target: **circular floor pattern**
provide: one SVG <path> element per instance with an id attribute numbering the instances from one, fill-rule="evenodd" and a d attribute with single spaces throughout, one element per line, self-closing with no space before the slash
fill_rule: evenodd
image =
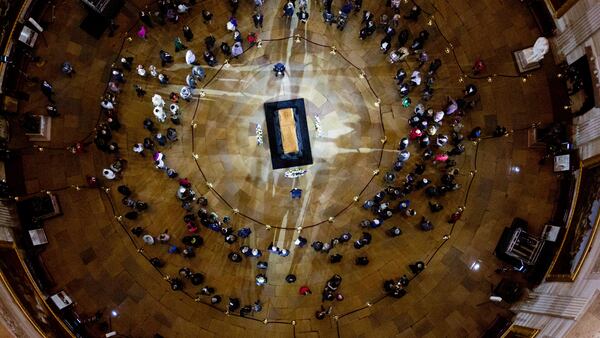
<path id="1" fill-rule="evenodd" d="M 286 48 L 293 40 L 264 43 L 261 49 L 252 49 L 239 61 L 230 61 L 229 66 L 220 68 L 215 76 L 200 90 L 206 94 L 186 105 L 185 122 L 190 118 L 190 107 L 197 107 L 190 122 L 195 128 L 185 126 L 181 142 L 166 150 L 167 162 L 183 165 L 189 170 L 192 157 L 186 154 L 187 148 L 198 154 L 197 163 L 212 186 L 206 193 L 210 201 L 210 209 L 226 215 L 234 206 L 218 201 L 216 193 L 222 194 L 224 201 L 235 200 L 248 209 L 268 216 L 279 211 L 281 219 L 303 219 L 298 210 L 303 206 L 290 203 L 289 186 L 274 187 L 283 177 L 271 176 L 269 152 L 266 146 L 256 147 L 254 123 L 264 123 L 263 102 L 298 97 L 306 98 L 309 112 L 318 112 L 323 118 L 325 137 L 320 140 L 311 129 L 311 139 L 320 149 L 314 150 L 315 165 L 332 166 L 336 170 L 347 172 L 345 176 L 324 168 L 300 179 L 312 178 L 312 184 L 301 187 L 328 197 L 321 199 L 317 196 L 305 196 L 318 219 L 335 212 L 335 198 L 350 202 L 366 188 L 357 181 L 373 182 L 359 201 L 365 200 L 381 188 L 381 175 L 374 179 L 373 170 L 380 166 L 389 167 L 396 152 L 382 153 L 382 126 L 376 99 L 360 72 L 350 67 L 345 59 L 329 53 L 329 47 Z M 336 313 L 342 316 L 384 299 L 378 286 L 382 280 L 389 277 L 384 270 L 405 271 L 409 262 L 427 257 L 448 239 L 439 240 L 453 228 L 437 217 L 439 226 L 431 232 L 423 233 L 414 226 L 415 221 L 397 217 L 385 226 L 401 225 L 406 236 L 428 243 L 425 249 L 416 243 L 390 238 L 381 231 L 371 231 L 376 247 L 360 250 L 353 249 L 351 243 L 339 246 L 336 250 L 348 256 L 344 263 L 333 268 L 326 263 L 328 255 L 315 253 L 310 248 L 298 249 L 292 243 L 298 235 L 293 224 L 288 224 L 289 230 L 254 227 L 250 238 L 232 246 L 224 244 L 222 235 L 204 229 L 200 232 L 206 243 L 198 252 L 200 263 L 168 255 L 162 246 L 144 246 L 140 239 L 136 246 L 144 248 L 144 258 L 161 257 L 169 264 L 159 272 L 164 276 L 176 277 L 179 266 L 187 266 L 206 275 L 208 284 L 217 286 L 224 295 L 235 295 L 247 303 L 260 299 L 268 299 L 264 312 L 265 318 L 282 320 L 289 324 L 294 319 L 310 319 L 320 303 L 318 296 L 313 299 L 300 298 L 286 301 L 295 304 L 287 308 L 278 307 L 280 297 L 296 293 L 300 284 L 287 284 L 284 279 L 289 272 L 301 276 L 301 283 L 310 282 L 316 294 L 334 271 L 344 274 L 344 284 L 364 285 L 364 293 L 350 296 L 336 306 Z M 225 258 L 230 251 L 236 251 L 241 243 L 262 249 L 265 255 L 260 259 L 269 262 L 268 287 L 257 287 L 254 282 L 255 271 L 251 274 Z M 310 239 L 326 241 L 348 230 L 357 238 L 361 231 L 354 226 L 367 215 L 357 203 L 351 203 L 347 213 L 334 223 L 321 227 L 303 230 L 302 235 Z M 270 191 L 276 192 L 250 209 L 252 202 L 235 194 L 260 195 L 252 184 L 243 184 L 249 177 L 254 181 L 272 181 Z M 381 255 L 376 263 L 360 269 L 352 268 L 354 257 L 382 249 L 394 251 L 394 255 Z M 276 80 L 271 70 L 272 64 L 283 59 L 288 65 L 288 76 Z M 178 210 L 169 214 L 170 224 L 184 213 L 172 200 L 151 203 L 161 203 L 161 208 Z M 291 250 L 291 257 L 281 257 L 264 251 L 270 242 Z M 162 184 L 168 179 L 156 171 L 137 186 Z M 174 239 L 186 235 L 181 223 L 167 226 Z M 320 174 L 339 186 L 331 191 L 317 183 Z M 165 228 L 164 220 L 151 219 L 152 234 Z M 246 224 L 240 215 L 232 215 L 232 222 L 236 228 Z M 202 186 L 202 176 L 194 173 L 190 177 L 196 186 Z M 240 266 L 255 266 L 258 259 L 245 259 Z M 346 160 L 343 151 L 352 148 L 360 149 Z M 459 167 L 468 171 L 471 163 L 463 159 Z M 454 205 L 462 203 L 463 193 L 458 191 Z M 459 180 L 465 184 L 473 178 L 465 174 Z M 236 285 L 223 285 L 223 280 L 235 279 Z M 185 291 L 193 300 L 195 292 L 186 287 Z M 368 147 L 379 147 L 378 151 L 359 151 Z M 412 167 L 419 156 L 415 155 L 409 163 Z M 175 189 L 175 183 L 168 183 L 167 189 Z M 125 229 L 132 226 L 119 220 Z M 302 81 L 311 81 L 312 85 L 304 85 Z M 355 127 L 356 131 L 349 131 L 349 126 Z M 190 133 L 193 144 L 189 148 Z M 428 173 L 436 171 L 430 167 Z M 418 210 L 425 212 L 425 206 Z M 337 90 L 327 90 L 328 86 Z"/>
<path id="2" fill-rule="evenodd" d="M 229 264 L 225 258 L 227 252 L 237 248 L 224 245 L 221 235 L 205 231 L 206 244 L 193 261 L 166 254 L 164 246 L 144 247 L 146 255 L 168 259 L 168 265 L 160 272 L 174 276 L 182 265 L 190 265 L 194 270 L 206 273 L 209 282 L 214 285 L 225 295 L 239 296 L 244 303 L 253 302 L 258 296 L 269 302 L 262 315 L 267 318 L 304 319 L 299 321 L 300 332 L 328 332 L 334 336 L 328 321 L 318 322 L 311 320 L 321 297 L 300 297 L 296 295 L 298 285 L 286 285 L 282 278 L 287 272 L 293 271 L 305 281 L 309 281 L 317 293 L 325 281 L 333 272 L 344 272 L 344 290 L 350 290 L 345 301 L 336 306 L 334 313 L 344 314 L 365 307 L 365 301 L 376 299 L 382 293 L 379 285 L 384 278 L 395 277 L 407 270 L 407 263 L 424 258 L 437 245 L 450 226 L 444 223 L 442 215 L 438 215 L 439 225 L 432 233 L 421 233 L 414 225 L 406 223 L 404 236 L 395 240 L 387 238 L 382 231 L 373 231 L 374 243 L 368 250 L 368 254 L 376 258 L 366 269 L 358 269 L 352 265 L 352 257 L 358 253 L 350 247 L 341 250 L 348 258 L 340 265 L 334 266 L 326 263 L 327 257 L 305 249 L 301 252 L 294 253 L 286 259 L 273 255 L 267 256 L 270 264 L 268 287 L 260 288 L 253 285 L 253 279 L 256 272 L 254 261 L 246 261 L 241 265 Z M 473 318 L 456 316 L 456 310 L 448 305 L 465 306 L 472 310 L 475 302 L 489 291 L 488 284 L 478 282 L 484 278 L 464 272 L 463 262 L 475 254 L 489 256 L 479 240 L 483 237 L 487 243 L 496 238 L 490 226 L 475 234 L 479 223 L 492 218 L 504 220 L 506 216 L 485 208 L 487 204 L 474 202 L 475 206 L 467 210 L 477 215 L 476 209 L 487 210 L 482 217 L 466 217 L 467 227 L 460 227 L 460 231 L 441 252 L 444 257 L 430 266 L 426 272 L 427 278 L 419 278 L 411 284 L 410 295 L 399 301 L 387 301 L 369 310 L 343 319 L 343 329 L 365 335 L 376 335 L 383 331 L 375 329 L 396 325 L 399 331 L 436 320 L 436 328 L 448 328 L 447 332 L 467 334 L 460 324 L 458 328 L 451 328 L 444 322 L 445 316 L 468 327 Z M 171 293 L 166 285 L 161 283 L 155 287 L 155 275 L 145 273 L 151 266 L 144 264 L 141 269 L 137 269 L 137 258 L 125 257 L 122 263 L 120 255 L 128 256 L 132 253 L 115 241 L 101 242 L 100 246 L 117 247 L 104 269 L 92 273 L 92 277 L 103 277 L 122 270 L 113 268 L 123 265 L 127 271 L 135 271 L 130 275 L 135 285 L 142 285 L 148 294 L 142 306 L 136 307 L 130 303 L 121 305 L 126 308 L 147 309 L 152 306 L 155 317 L 175 319 L 174 330 L 193 323 L 217 332 L 263 331 L 266 326 L 271 333 L 280 333 L 276 325 L 241 323 L 239 318 L 226 318 L 222 313 L 206 311 L 178 293 Z M 147 227 L 148 232 L 156 234 L 168 227 L 174 239 L 178 239 L 186 233 L 180 219 L 183 212 L 172 195 L 177 183 L 167 181 L 163 174 L 153 169 L 150 162 L 132 158 L 125 180 L 145 199 L 149 200 L 154 210 L 142 216 L 137 224 Z M 393 72 L 379 52 L 373 39 L 369 43 L 373 48 L 371 53 L 365 50 L 365 43 L 356 43 L 358 25 L 349 26 L 344 36 L 335 31 L 335 27 L 326 32 L 327 28 L 316 20 L 314 25 L 315 35 L 329 36 L 339 47 L 344 39 L 353 40 L 353 52 L 376 78 L 377 85 L 388 98 L 396 98 L 394 88 L 385 88 Z M 203 185 L 200 177 L 190 175 L 197 172 L 192 166 L 189 144 L 189 117 L 193 103 L 184 108 L 184 126 L 178 128 L 182 136 L 182 141 L 166 150 L 169 162 L 182 166 L 177 168 L 184 175 L 189 175 L 196 185 Z M 349 230 L 354 234 L 360 233 L 355 221 L 367 216 L 359 206 L 352 206 L 352 212 L 331 224 L 302 232 L 309 240 L 330 238 L 342 231 Z M 149 109 L 139 109 L 141 104 L 128 105 L 136 101 L 135 95 L 130 92 L 123 93 L 123 117 L 128 141 L 138 142 L 145 133 L 140 126 L 141 116 L 146 117 Z M 256 230 L 246 243 L 263 248 L 274 238 L 289 246 L 296 234 L 292 231 L 267 231 L 263 228 Z M 156 63 L 157 46 L 142 42 L 133 44 L 127 48 L 141 62 Z M 399 115 L 394 116 L 395 107 L 385 107 L 392 112 L 386 116 L 386 121 L 399 122 L 398 126 L 389 124 L 395 142 L 406 131 L 405 118 L 396 119 Z M 175 82 L 190 68 L 180 63 L 167 68 Z M 218 201 L 214 194 L 208 192 L 212 208 L 224 214 L 231 210 Z M 450 64 L 445 58 L 443 71 L 452 75 L 443 79 L 453 91 L 459 90 L 447 80 L 455 77 Z M 151 32 L 151 37 L 168 35 L 168 39 L 154 40 L 158 44 L 171 41 L 171 33 L 160 28 Z M 163 94 L 182 84 L 175 84 L 167 89 L 148 82 L 147 87 L 150 93 L 153 87 Z M 78 297 L 83 302 L 92 299 L 107 300 L 99 294 L 92 297 Z M 481 317 L 492 317 L 488 308 L 480 307 Z M 365 196 L 371 195 L 381 184 L 370 186 Z M 192 48 L 199 51 L 202 47 L 200 39 L 196 39 Z M 384 165 L 390 165 L 393 154 L 385 154 Z M 105 282 L 116 284 L 128 279 L 119 278 Z M 241 138 L 247 141 L 252 138 L 251 130 Z M 410 29 L 415 33 L 422 28 L 420 23 Z M 494 176 L 483 183 L 490 189 Z M 67 256 L 69 252 L 58 250 L 59 257 Z M 153 317 L 147 317 L 149 326 L 154 323 Z M 55 271 L 61 271 L 61 265 L 54 264 Z M 108 303 L 120 304 L 120 300 L 109 300 Z M 420 315 L 432 313 L 428 320 Z M 492 167 L 498 163 L 492 155 Z M 194 26 L 194 30 L 199 29 L 206 33 L 204 28 Z M 492 200 L 489 194 L 481 200 Z M 442 44 L 431 42 L 433 48 Z M 467 173 L 461 183 L 469 180 Z M 78 275 L 79 271 L 72 271 L 70 275 Z M 502 200 L 495 198 L 495 202 L 501 204 Z M 125 244 L 130 245 L 129 240 L 124 238 Z M 209 26 L 209 31 L 214 32 L 215 28 Z M 478 115 L 479 124 L 484 119 Z M 488 322 L 487 318 L 476 323 Z M 427 203 L 421 205 L 424 212 Z M 80 210 L 68 210 L 73 214 Z M 448 209 L 452 210 L 453 205 L 447 205 Z M 407 222 L 398 218 L 398 223 Z M 144 320 L 127 322 L 140 323 Z M 276 20 L 275 27 L 281 26 Z M 352 177 L 346 181 L 353 183 Z M 177 76 L 171 73 L 178 70 Z M 462 194 L 455 199 L 461 200 Z M 439 301 L 448 299 L 448 303 Z M 144 105 L 151 105 L 144 100 Z"/>

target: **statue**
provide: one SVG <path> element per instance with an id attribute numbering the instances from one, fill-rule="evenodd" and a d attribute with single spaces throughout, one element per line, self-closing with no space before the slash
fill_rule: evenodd
<path id="1" fill-rule="evenodd" d="M 527 63 L 533 63 L 541 61 L 546 53 L 549 51 L 549 41 L 543 37 L 539 37 L 531 48 L 524 50 L 524 55 Z"/>
<path id="2" fill-rule="evenodd" d="M 531 71 L 537 69 L 541 67 L 540 61 L 544 58 L 544 56 L 549 50 L 549 41 L 543 37 L 539 37 L 531 48 L 527 48 L 513 52 L 515 58 L 519 73 L 523 73 Z"/>

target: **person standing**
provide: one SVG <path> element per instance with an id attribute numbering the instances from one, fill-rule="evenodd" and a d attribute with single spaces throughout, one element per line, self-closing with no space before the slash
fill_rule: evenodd
<path id="1" fill-rule="evenodd" d="M 186 40 L 189 42 L 193 39 L 193 33 L 190 27 L 186 25 L 183 28 L 183 34 Z"/>
<path id="2" fill-rule="evenodd" d="M 53 93 L 53 88 L 51 84 L 48 81 L 44 80 L 41 84 L 41 89 L 43 93 L 51 103 L 54 103 L 54 100 L 52 98 Z"/>
<path id="3" fill-rule="evenodd" d="M 186 86 L 183 86 L 180 91 L 180 94 L 181 98 L 189 102 L 191 100 L 192 94 L 190 88 Z"/>
<path id="4" fill-rule="evenodd" d="M 294 5 L 291 0 L 289 0 L 283 9 L 284 13 L 283 16 L 287 17 L 286 18 L 286 19 L 290 19 L 294 14 L 295 9 L 294 6 Z"/>
<path id="5" fill-rule="evenodd" d="M 186 63 L 189 65 L 197 65 L 195 53 L 194 55 L 193 51 L 188 49 L 185 56 Z"/>
<path id="6" fill-rule="evenodd" d="M 129 71 L 133 70 L 132 69 L 134 57 L 122 57 L 120 61 L 123 68 Z"/>
<path id="7" fill-rule="evenodd" d="M 60 115 L 55 104 L 51 103 L 46 106 L 47 114 L 51 117 L 57 117 Z"/>
<path id="8" fill-rule="evenodd" d="M 75 71 L 73 67 L 70 63 L 65 61 L 62 65 L 61 68 L 61 70 L 62 72 L 70 77 L 75 73 Z"/>
<path id="9" fill-rule="evenodd" d="M 116 174 L 111 169 L 105 168 L 102 172 L 103 176 L 107 179 L 110 180 L 114 180 L 116 178 Z"/>
<path id="10" fill-rule="evenodd" d="M 153 24 L 151 19 L 148 12 L 147 14 L 145 11 L 141 10 L 139 13 L 139 17 L 141 21 L 147 25 L 148 27 L 153 28 Z"/>
<path id="11" fill-rule="evenodd" d="M 142 87 L 136 84 L 134 86 L 136 93 L 139 98 L 143 98 L 145 96 L 146 92 Z"/>
<path id="12" fill-rule="evenodd" d="M 231 50 L 231 56 L 234 58 L 238 58 L 239 55 L 243 54 L 243 50 L 242 46 L 240 42 L 236 42 Z"/>
<path id="13" fill-rule="evenodd" d="M 138 143 L 133 146 L 133 151 L 138 154 L 142 157 L 145 157 L 144 148 L 143 144 L 142 143 Z"/>
<path id="14" fill-rule="evenodd" d="M 258 27 L 263 28 L 263 23 L 264 15 L 258 11 L 257 10 L 253 16 L 252 16 L 255 28 L 257 29 L 260 28 Z"/>
<path id="15" fill-rule="evenodd" d="M 175 47 L 175 52 L 178 52 L 182 50 L 187 49 L 187 46 L 184 45 L 179 37 L 176 37 L 174 41 Z"/>
<path id="16" fill-rule="evenodd" d="M 146 40 L 146 36 L 147 32 L 145 27 L 146 26 L 142 25 L 137 33 L 138 37 L 139 37 L 144 40 Z"/>
<path id="17" fill-rule="evenodd" d="M 239 6 L 239 0 L 230 0 L 231 10 L 232 15 L 235 15 Z"/>
<path id="18" fill-rule="evenodd" d="M 109 32 L 108 36 L 111 37 L 113 37 L 116 31 L 120 26 L 116 24 L 115 20 L 113 19 L 111 19 L 108 26 Z"/>
<path id="19" fill-rule="evenodd" d="M 307 12 L 306 12 L 305 8 L 301 8 L 299 12 L 297 14 L 299 21 L 305 24 L 306 24 L 307 21 L 309 17 L 309 13 Z"/>
<path id="20" fill-rule="evenodd" d="M 209 11 L 207 10 L 203 10 L 202 12 L 203 22 L 206 24 L 210 24 L 212 21 L 213 14 Z"/>

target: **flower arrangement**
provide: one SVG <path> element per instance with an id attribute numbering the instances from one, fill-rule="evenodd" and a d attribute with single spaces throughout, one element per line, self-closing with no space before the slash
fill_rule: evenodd
<path id="1" fill-rule="evenodd" d="M 320 118 L 319 116 L 315 114 L 313 117 L 313 121 L 314 125 L 317 135 L 317 137 L 322 137 L 323 133 Z"/>
<path id="2" fill-rule="evenodd" d="M 307 170 L 303 169 L 295 168 L 297 169 L 291 169 L 285 172 L 284 175 L 287 178 L 295 178 L 300 177 L 306 174 L 307 172 Z"/>
<path id="3" fill-rule="evenodd" d="M 257 145 L 262 145 L 263 143 L 263 131 L 261 125 L 257 123 L 256 126 L 256 135 Z"/>

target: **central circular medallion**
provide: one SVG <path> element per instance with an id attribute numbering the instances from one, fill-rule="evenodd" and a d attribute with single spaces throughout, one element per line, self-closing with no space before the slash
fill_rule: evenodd
<path id="1" fill-rule="evenodd" d="M 195 152 L 199 155 L 198 163 L 207 180 L 227 205 L 243 214 L 262 223 L 289 228 L 304 227 L 324 221 L 344 210 L 372 179 L 373 173 L 379 166 L 383 147 L 380 109 L 374 103 L 377 99 L 361 71 L 338 54 L 332 55 L 327 48 L 309 44 L 295 44 L 290 40 L 263 43 L 263 48 L 252 48 L 243 55 L 244 64 L 230 61 L 230 66 L 222 68 L 205 90 L 207 95 L 202 98 L 194 121 L 198 124 L 193 140 Z M 283 76 L 276 76 L 272 66 L 281 62 L 287 67 Z M 292 199 L 293 188 L 302 190 L 301 198 Z M 257 133 L 259 129 L 264 143 L 257 142 Z M 273 107 L 272 113 L 264 110 L 269 106 Z"/>

